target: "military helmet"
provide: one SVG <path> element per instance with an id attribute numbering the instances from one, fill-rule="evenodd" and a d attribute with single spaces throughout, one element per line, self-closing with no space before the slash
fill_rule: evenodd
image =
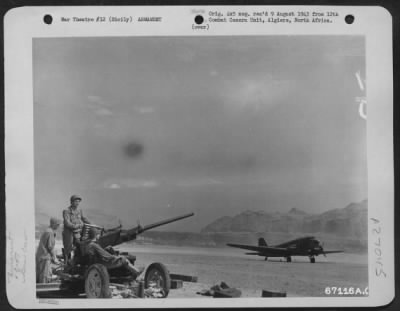
<path id="1" fill-rule="evenodd" d="M 76 200 L 82 201 L 82 198 L 78 195 L 73 195 L 70 197 L 70 201 L 71 203 Z"/>

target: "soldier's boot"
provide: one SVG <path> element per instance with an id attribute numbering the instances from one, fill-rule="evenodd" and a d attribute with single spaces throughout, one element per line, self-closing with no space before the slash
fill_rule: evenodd
<path id="1" fill-rule="evenodd" d="M 130 263 L 127 265 L 127 269 L 132 273 L 132 275 L 136 278 L 143 272 L 145 268 L 143 267 L 136 267 Z"/>

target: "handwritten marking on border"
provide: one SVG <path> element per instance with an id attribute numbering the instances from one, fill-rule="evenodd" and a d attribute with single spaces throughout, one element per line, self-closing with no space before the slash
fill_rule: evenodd
<path id="1" fill-rule="evenodd" d="M 22 281 L 24 284 L 26 281 L 26 268 L 27 262 L 26 258 L 27 252 L 27 235 L 25 230 L 24 233 L 24 242 L 22 247 L 16 249 L 14 238 L 9 230 L 7 233 L 7 253 L 8 259 L 7 280 L 9 284 L 13 279 Z"/>
<path id="2" fill-rule="evenodd" d="M 369 218 L 372 222 L 373 247 L 373 251 L 375 256 L 374 265 L 375 263 L 375 275 L 378 277 L 382 277 L 386 278 L 387 276 L 386 272 L 384 270 L 383 260 L 382 241 L 382 231 L 383 231 L 381 223 L 378 219 L 374 218 Z"/>

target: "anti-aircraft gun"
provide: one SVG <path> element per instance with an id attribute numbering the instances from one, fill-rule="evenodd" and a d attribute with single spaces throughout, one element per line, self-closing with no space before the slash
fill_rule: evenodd
<path id="1" fill-rule="evenodd" d="M 187 214 L 150 224 L 143 227 L 139 225 L 130 229 L 123 229 L 122 225 L 108 230 L 98 226 L 90 224 L 85 224 L 82 230 L 80 245 L 78 245 L 71 266 L 67 266 L 62 270 L 58 271 L 61 281 L 61 289 L 78 294 L 85 293 L 87 298 L 107 298 L 112 296 L 112 287 L 125 288 L 124 293 L 130 297 L 154 297 L 163 298 L 167 297 L 171 285 L 171 281 L 168 269 L 161 263 L 156 262 L 149 265 L 146 269 L 143 282 L 136 280 L 136 276 L 132 275 L 125 267 L 107 268 L 102 264 L 91 261 L 86 255 L 82 253 L 80 246 L 87 243 L 89 230 L 94 227 L 100 231 L 100 235 L 97 241 L 99 245 L 112 255 L 120 256 L 124 256 L 131 264 L 135 263 L 136 257 L 132 254 L 115 250 L 113 247 L 129 241 L 135 240 L 137 236 L 149 230 L 193 216 L 194 213 Z"/>
<path id="2" fill-rule="evenodd" d="M 139 225 L 131 229 L 126 230 L 122 229 L 122 226 L 117 227 L 112 229 L 104 230 L 104 233 L 100 236 L 98 240 L 98 244 L 104 248 L 121 244 L 128 241 L 135 240 L 137 236 L 147 231 L 170 223 L 184 219 L 190 217 L 194 215 L 194 213 L 191 213 L 168 219 L 151 224 L 147 225 L 143 227 Z M 84 226 L 83 230 L 88 231 Z M 87 233 L 85 231 L 82 236 L 83 236 Z M 89 228 L 91 225 L 85 225 Z"/>

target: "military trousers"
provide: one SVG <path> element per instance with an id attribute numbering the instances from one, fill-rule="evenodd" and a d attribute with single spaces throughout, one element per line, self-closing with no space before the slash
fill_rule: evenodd
<path id="1" fill-rule="evenodd" d="M 64 260 L 69 260 L 74 246 L 78 245 L 78 243 L 80 240 L 80 232 L 75 232 L 68 230 L 64 230 L 62 234 L 63 238 L 64 256 Z"/>
<path id="2" fill-rule="evenodd" d="M 36 259 L 36 283 L 49 283 L 51 279 L 51 259 L 49 258 L 39 258 L 41 259 Z"/>

